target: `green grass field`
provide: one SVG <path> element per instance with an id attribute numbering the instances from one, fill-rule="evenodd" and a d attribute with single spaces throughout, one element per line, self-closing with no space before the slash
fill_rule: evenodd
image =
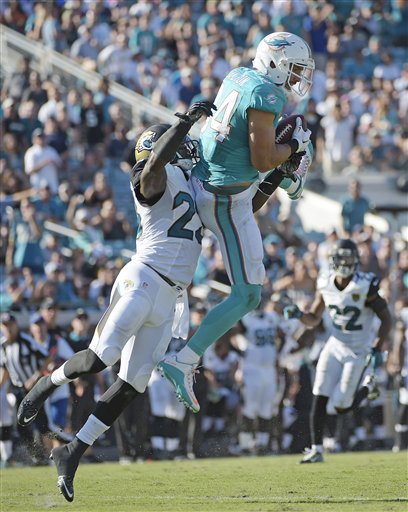
<path id="1" fill-rule="evenodd" d="M 407 482 L 408 452 L 396 454 L 388 452 L 359 453 L 327 455 L 325 464 L 303 465 L 298 464 L 299 456 L 283 456 L 256 458 L 207 459 L 194 461 L 160 462 L 149 462 L 124 466 L 113 463 L 96 464 L 85 464 L 79 467 L 75 483 L 75 499 L 73 503 L 66 502 L 56 487 L 56 471 L 54 467 L 36 468 L 10 468 L 1 471 L 0 512 L 22 511 L 26 512 L 50 510 L 57 511 L 85 511 L 108 512 L 195 511 L 203 512 L 242 511 L 280 512 L 292 511 L 325 512 L 329 511 L 348 512 L 353 511 L 382 512 L 395 511 L 408 512 Z"/>

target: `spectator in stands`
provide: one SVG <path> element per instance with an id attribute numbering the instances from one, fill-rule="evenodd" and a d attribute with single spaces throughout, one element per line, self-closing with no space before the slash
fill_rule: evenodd
<path id="1" fill-rule="evenodd" d="M 365 214 L 369 212 L 370 208 L 369 202 L 365 197 L 361 195 L 361 184 L 357 179 L 353 179 L 349 184 L 348 189 L 348 195 L 341 200 L 342 206 L 341 214 L 342 220 L 342 227 L 345 233 L 346 233 L 350 236 L 357 227 L 365 224 L 364 220 Z"/>
<path id="2" fill-rule="evenodd" d="M 50 186 L 46 180 L 41 180 L 37 192 L 32 199 L 32 203 L 34 204 L 36 212 L 36 218 L 39 224 L 43 225 L 45 221 L 56 221 L 60 210 L 58 202 L 57 197 L 51 193 Z"/>
<path id="3" fill-rule="evenodd" d="M 115 160 L 122 161 L 127 151 L 128 145 L 128 141 L 126 137 L 127 131 L 126 125 L 124 124 L 116 123 L 114 132 L 109 135 L 108 144 L 106 152 L 106 156 Z"/>
<path id="4" fill-rule="evenodd" d="M 7 97 L 1 105 L 2 111 L 1 125 L 2 133 L 5 134 L 9 133 L 15 135 L 24 145 L 26 142 L 24 138 L 25 132 L 25 127 L 23 122 L 19 114 L 16 101 L 9 97 Z"/>
<path id="5" fill-rule="evenodd" d="M 86 67 L 89 69 L 95 69 L 95 63 L 89 66 L 88 62 L 96 62 L 99 50 L 97 42 L 92 36 L 90 28 L 85 25 L 81 25 L 78 29 L 78 39 L 74 41 L 74 42 L 70 48 L 70 55 L 71 57 L 84 65 L 88 64 Z"/>
<path id="6" fill-rule="evenodd" d="M 90 146 L 103 142 L 104 138 L 103 115 L 101 106 L 95 105 L 92 92 L 89 90 L 85 90 L 82 95 L 82 103 L 80 115 L 81 120 L 81 124 L 83 128 L 84 136 L 86 143 Z"/>
<path id="7" fill-rule="evenodd" d="M 42 128 L 42 123 L 38 119 L 38 105 L 32 100 L 28 100 L 30 101 L 22 102 L 19 110 L 19 114 L 25 130 L 24 135 L 25 139 L 24 140 L 28 142 L 32 140 L 32 134 L 34 130 L 38 128 Z"/>
<path id="8" fill-rule="evenodd" d="M 7 93 L 8 96 L 15 101 L 19 101 L 23 98 L 23 94 L 25 90 L 29 84 L 30 68 L 30 58 L 27 56 L 22 57 L 18 64 L 17 70 L 11 73 L 6 79 L 3 84 L 2 89 L 2 94 Z"/>
<path id="9" fill-rule="evenodd" d="M 13 133 L 6 133 L 3 135 L 2 146 L 2 150 L 8 167 L 21 171 L 23 168 L 23 156 L 20 144 L 18 144 L 16 135 Z"/>
<path id="10" fill-rule="evenodd" d="M 44 131 L 39 127 L 32 133 L 32 146 L 26 152 L 24 157 L 25 171 L 29 177 L 31 186 L 36 190 L 39 190 L 41 183 L 45 181 L 50 188 L 52 194 L 57 194 L 59 184 L 58 169 L 62 163 L 61 159 L 56 150 L 46 144 Z"/>
<path id="11" fill-rule="evenodd" d="M 58 7 L 51 4 L 45 4 L 46 10 L 46 15 L 43 23 L 41 29 L 41 33 L 42 41 L 44 45 L 56 51 L 62 52 L 66 48 L 65 34 L 61 31 L 61 27 L 59 17 L 59 11 Z"/>
<path id="12" fill-rule="evenodd" d="M 41 249 L 40 242 L 42 235 L 42 229 L 36 219 L 36 213 L 35 206 L 27 199 L 23 199 L 20 204 L 20 212 L 11 215 L 9 219 L 10 225 L 10 233 L 9 248 L 13 255 L 13 260 L 14 266 L 18 268 L 29 267 L 35 273 L 43 273 L 44 257 Z"/>
<path id="13" fill-rule="evenodd" d="M 99 214 L 92 218 L 92 225 L 101 230 L 105 241 L 122 240 L 134 235 L 133 231 L 127 219 L 123 213 L 117 211 L 115 203 L 112 199 L 106 199 L 102 204 Z"/>
<path id="14" fill-rule="evenodd" d="M 84 201 L 86 206 L 90 208 L 100 209 L 104 201 L 113 198 L 112 190 L 107 181 L 106 175 L 102 172 L 97 172 L 94 176 L 93 184 L 86 189 L 84 193 Z"/>
<path id="15" fill-rule="evenodd" d="M 271 18 L 268 12 L 264 10 L 260 10 L 259 12 L 254 14 L 254 22 L 248 32 L 246 40 L 246 46 L 252 48 L 256 48 L 262 39 L 267 35 L 271 33 Z"/>
<path id="16" fill-rule="evenodd" d="M 200 93 L 199 87 L 196 83 L 196 79 L 194 71 L 190 67 L 186 67 L 181 70 L 180 74 L 181 78 L 181 86 L 179 90 L 176 109 L 181 111 L 187 109 L 191 103 L 193 98 Z"/>
<path id="17" fill-rule="evenodd" d="M 48 81 L 44 86 L 47 92 L 47 102 L 42 105 L 39 110 L 38 114 L 38 118 L 40 122 L 44 125 L 46 121 L 50 116 L 56 118 L 58 113 L 57 106 L 62 101 L 62 97 L 60 89 L 52 82 Z"/>
<path id="18" fill-rule="evenodd" d="M 356 120 L 354 116 L 350 111 L 349 101 L 336 102 L 330 113 L 322 118 L 321 125 L 324 130 L 324 135 L 325 145 L 323 155 L 323 169 L 325 176 L 329 177 L 334 173 L 342 171 L 346 165 L 348 156 L 354 144 L 354 129 L 356 125 Z"/>

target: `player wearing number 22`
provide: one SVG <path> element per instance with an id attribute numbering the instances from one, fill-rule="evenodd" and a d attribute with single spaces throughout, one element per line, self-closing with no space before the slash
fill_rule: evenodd
<path id="1" fill-rule="evenodd" d="M 310 166 L 310 131 L 302 128 L 301 118 L 297 120 L 292 140 L 285 144 L 276 144 L 275 139 L 275 129 L 278 123 L 289 91 L 303 97 L 311 88 L 314 65 L 309 46 L 302 38 L 286 32 L 268 34 L 258 45 L 252 68 L 237 67 L 227 75 L 222 84 L 215 100 L 217 111 L 206 123 L 201 132 L 199 144 L 200 162 L 192 169 L 192 179 L 197 209 L 204 226 L 212 231 L 217 237 L 231 285 L 231 293 L 228 298 L 210 311 L 194 335 L 176 357 L 163 360 L 157 365 L 162 374 L 172 383 L 179 398 L 195 413 L 200 408 L 193 391 L 193 380 L 196 367 L 205 350 L 226 332 L 240 319 L 259 304 L 265 275 L 262 238 L 253 213 L 259 206 L 258 199 L 264 202 L 279 185 L 287 190 L 289 197 L 296 200 L 302 192 L 303 175 L 296 172 L 302 163 L 300 154 L 305 155 Z M 279 166 L 292 158 L 295 163 L 292 174 L 287 177 Z"/>
<path id="2" fill-rule="evenodd" d="M 23 427 L 34 421 L 42 404 L 55 388 L 84 374 L 96 373 L 121 360 L 118 378 L 99 400 L 94 411 L 71 443 L 51 452 L 58 471 L 58 487 L 67 501 L 74 501 L 73 481 L 81 457 L 87 448 L 108 429 L 136 395 L 144 392 L 156 363 L 164 356 L 172 336 L 187 338 L 189 317 L 186 290 L 192 279 L 201 249 L 202 224 L 195 210 L 189 174 L 195 158 L 197 141 L 192 141 L 187 134 L 193 124 L 204 115 L 210 116 L 214 107 L 210 102 L 196 102 L 183 114 L 177 114 L 180 119 L 171 126 L 159 124 L 148 128 L 139 138 L 135 148 L 136 163 L 131 173 L 131 188 L 140 222 L 136 253 L 120 272 L 112 288 L 110 304 L 97 326 L 89 348 L 76 354 L 49 376 L 41 378 L 23 400 L 17 414 L 18 421 Z"/>
<path id="3" fill-rule="evenodd" d="M 324 346 L 318 361 L 313 389 L 314 399 L 311 414 L 311 428 L 312 448 L 306 451 L 303 463 L 323 462 L 323 432 L 327 414 L 345 413 L 358 406 L 364 398 L 373 399 L 377 397 L 379 392 L 375 382 L 375 376 L 368 374 L 362 383 L 362 387 L 358 389 L 364 373 L 369 366 L 375 369 L 383 363 L 381 348 L 389 333 L 391 326 L 391 317 L 386 301 L 379 293 L 379 279 L 372 273 L 357 271 L 359 261 L 357 247 L 351 240 L 345 239 L 336 242 L 329 257 L 331 270 L 319 276 L 317 283 L 317 293 L 308 313 L 301 312 L 296 305 L 285 306 L 284 313 L 286 319 L 297 318 L 307 326 L 313 327 L 318 325 L 326 308 L 332 320 L 332 334 Z M 373 333 L 373 322 L 375 314 L 381 320 L 377 333 Z"/>

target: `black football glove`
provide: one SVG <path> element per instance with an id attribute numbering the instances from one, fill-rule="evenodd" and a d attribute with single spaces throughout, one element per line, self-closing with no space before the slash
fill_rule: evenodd
<path id="1" fill-rule="evenodd" d="M 184 114 L 180 113 L 176 113 L 175 115 L 180 118 L 193 124 L 199 120 L 203 115 L 208 116 L 212 116 L 212 110 L 216 111 L 217 107 L 213 103 L 209 101 L 199 101 L 192 104 L 189 108 Z"/>
<path id="2" fill-rule="evenodd" d="M 284 177 L 288 177 L 292 179 L 294 181 L 296 181 L 294 175 L 298 168 L 300 164 L 302 158 L 305 154 L 307 152 L 303 151 L 301 152 L 292 154 L 290 158 L 284 162 L 279 166 L 280 170 L 284 173 Z"/>

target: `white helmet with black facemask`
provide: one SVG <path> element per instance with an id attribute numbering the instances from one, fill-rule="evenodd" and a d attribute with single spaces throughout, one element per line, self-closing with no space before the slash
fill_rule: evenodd
<path id="1" fill-rule="evenodd" d="M 285 87 L 286 91 L 291 91 L 301 97 L 305 96 L 309 91 L 312 85 L 313 72 L 315 68 L 315 63 L 309 45 L 300 37 L 288 32 L 276 32 L 268 35 L 262 39 L 257 48 L 253 65 L 259 71 L 268 75 L 276 85 Z"/>
<path id="2" fill-rule="evenodd" d="M 335 244 L 330 253 L 329 258 L 330 267 L 333 269 L 336 275 L 341 278 L 347 278 L 353 275 L 357 268 L 359 263 L 359 258 L 357 246 L 354 242 L 348 239 L 340 239 Z"/>

